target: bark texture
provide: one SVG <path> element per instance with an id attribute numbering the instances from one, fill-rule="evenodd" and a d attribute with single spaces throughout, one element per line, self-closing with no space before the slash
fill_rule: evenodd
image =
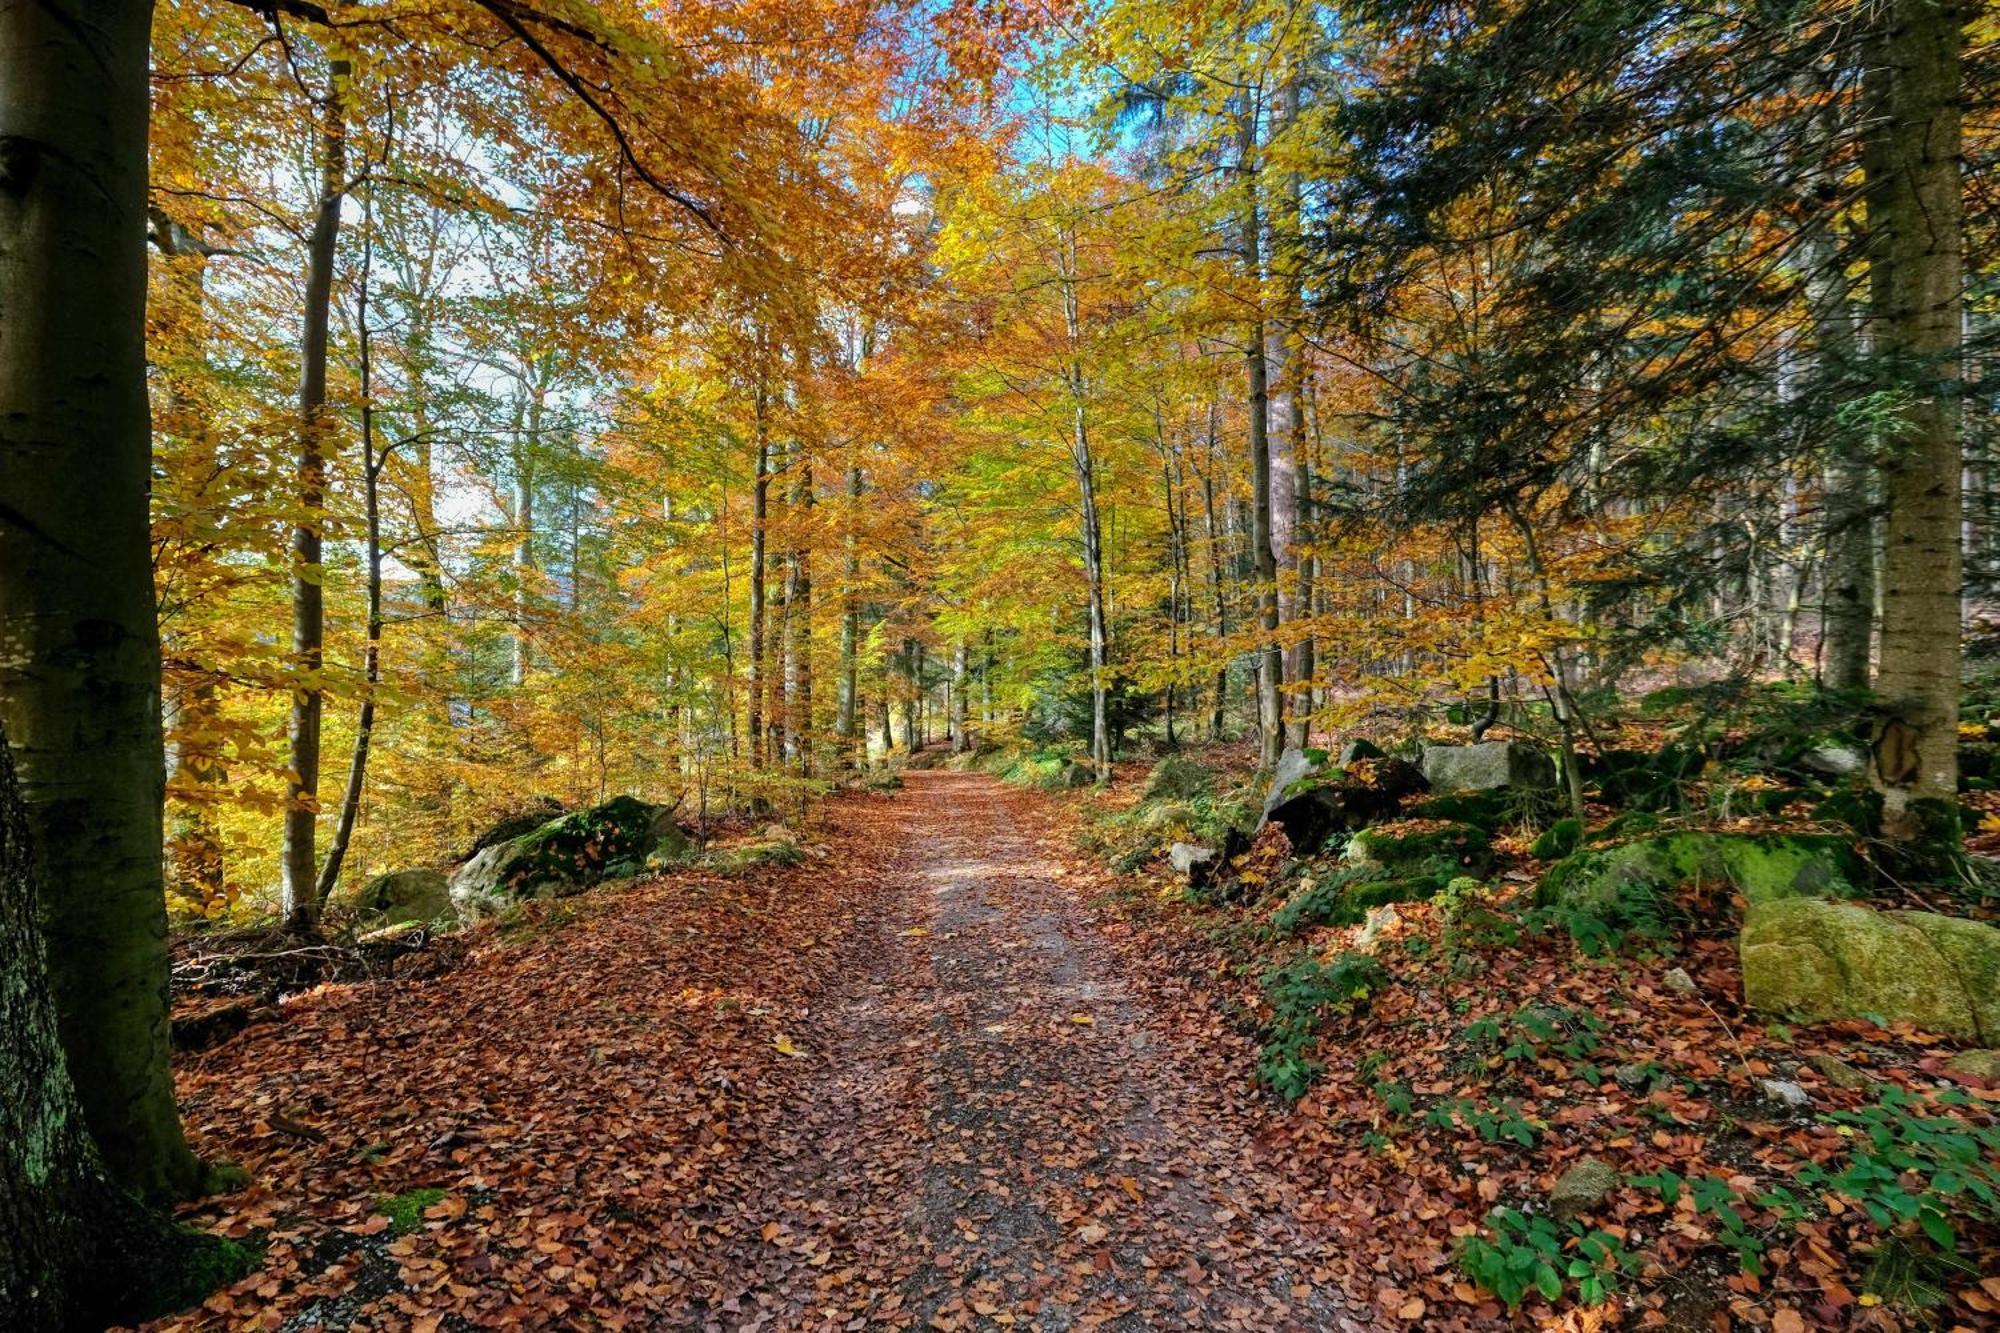
<path id="1" fill-rule="evenodd" d="M 149 429 L 144 360 L 148 2 L 0 4 L 0 353 L 0 719 L 14 742 L 29 818 L 46 856 L 42 895 L 55 1014 L 82 1110 L 115 1179 L 149 1197 L 182 1197 L 198 1188 L 202 1171 L 183 1140 L 168 1069 L 166 928 L 162 857 L 164 775 L 160 652 L 148 544 Z"/>
<path id="2" fill-rule="evenodd" d="M 1962 341 L 1963 243 L 1962 195 L 1963 11 L 1951 0 L 1887 0 L 1876 10 L 1880 28 L 1870 69 L 1873 151 L 1867 155 L 1872 333 L 1878 366 L 1901 400 L 1884 443 L 1883 492 L 1885 515 L 1881 641 L 1876 691 L 1883 710 L 1874 748 L 1875 780 L 1885 799 L 1884 834 L 1893 841 L 1916 842 L 1954 836 L 1961 648 L 1961 438 L 1959 397 Z"/>

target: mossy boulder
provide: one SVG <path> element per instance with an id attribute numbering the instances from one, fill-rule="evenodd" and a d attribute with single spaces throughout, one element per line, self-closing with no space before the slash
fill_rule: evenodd
<path id="1" fill-rule="evenodd" d="M 1158 762 L 1149 773 L 1144 792 L 1146 799 L 1188 800 L 1208 790 L 1211 783 L 1210 773 L 1200 765 L 1184 757 L 1169 755 Z"/>
<path id="2" fill-rule="evenodd" d="M 433 921 L 451 915 L 452 905 L 448 889 L 448 877 L 441 871 L 430 869 L 414 869 L 386 873 L 369 879 L 350 901 L 356 912 L 378 924 Z"/>
<path id="3" fill-rule="evenodd" d="M 1913 911 L 1879 912 L 1858 904 L 1795 897 L 1751 904 L 1739 943 L 1746 1005 L 1800 1021 L 1871 1018 L 1969 1040 L 2000 1041 L 2000 928 L 1964 919 Z"/>
<path id="4" fill-rule="evenodd" d="M 656 806 L 626 794 L 599 805 L 552 819 L 521 837 L 483 849 L 450 877 L 449 899 L 463 917 L 479 917 L 520 898 L 565 895 L 611 877 L 641 873 L 653 857 L 660 863 L 684 859 L 689 849 L 687 836 L 679 826 L 670 807 Z"/>
<path id="5" fill-rule="evenodd" d="M 1346 847 L 1345 860 L 1354 866 L 1373 866 L 1396 873 L 1443 860 L 1457 866 L 1459 874 L 1484 875 L 1492 866 L 1491 836 L 1487 831 L 1470 824 L 1456 823 L 1434 824 L 1427 821 L 1422 823 L 1400 823 L 1379 825 L 1356 832 Z"/>
<path id="6" fill-rule="evenodd" d="M 1542 860 L 1554 860 L 1566 857 L 1575 851 L 1582 839 L 1583 826 L 1581 821 L 1573 817 L 1566 817 L 1556 821 L 1539 835 L 1530 846 L 1531 855 Z"/>
<path id="7" fill-rule="evenodd" d="M 1278 790 L 1274 782 L 1275 804 L 1267 806 L 1268 820 L 1280 824 L 1295 851 L 1304 856 L 1317 851 L 1337 834 L 1354 832 L 1393 816 L 1406 797 L 1424 789 L 1424 777 L 1414 766 L 1400 759 L 1360 760 L 1348 770 L 1317 770 Z"/>
<path id="8" fill-rule="evenodd" d="M 1690 882 L 1725 883 L 1752 902 L 1798 897 L 1849 897 L 1858 895 L 1865 881 L 1862 867 L 1845 840 L 1822 836 L 1677 832 L 1650 837 L 1613 847 L 1576 852 L 1548 869 L 1537 888 L 1539 903 L 1585 909 L 1607 907 L 1636 894 L 1663 896 Z"/>
<path id="9" fill-rule="evenodd" d="M 1491 833 L 1514 821 L 1519 813 L 1517 800 L 1504 789 L 1484 791 L 1436 794 L 1413 804 L 1406 812 L 1413 818 L 1438 819 L 1474 825 Z"/>

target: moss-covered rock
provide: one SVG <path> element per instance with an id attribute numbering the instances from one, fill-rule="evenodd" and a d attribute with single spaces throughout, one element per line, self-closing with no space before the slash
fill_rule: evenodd
<path id="1" fill-rule="evenodd" d="M 451 901 L 448 890 L 448 877 L 441 871 L 430 869 L 412 869 L 378 875 L 366 882 L 350 901 L 356 911 L 383 924 L 432 921 L 451 914 Z"/>
<path id="2" fill-rule="evenodd" d="M 626 794 L 600 805 L 561 816 L 516 839 L 485 848 L 452 875 L 449 882 L 449 897 L 462 916 L 481 917 L 519 898 L 572 893 L 610 876 L 641 873 L 652 855 L 675 861 L 685 858 L 690 846 L 670 807 L 656 806 Z"/>
<path id="3" fill-rule="evenodd" d="M 1536 838 L 1530 846 L 1530 853 L 1540 860 L 1553 860 L 1566 857 L 1575 851 L 1582 839 L 1583 826 L 1581 821 L 1573 817 L 1566 817 L 1556 821 Z"/>
<path id="4" fill-rule="evenodd" d="M 1211 784 L 1211 777 L 1207 769 L 1183 756 L 1169 755 L 1158 762 L 1149 773 L 1144 792 L 1145 797 L 1151 799 L 1188 800 L 1208 790 Z"/>
<path id="5" fill-rule="evenodd" d="M 1518 812 L 1516 799 L 1505 788 L 1485 791 L 1436 794 L 1414 804 L 1406 812 L 1413 818 L 1438 819 L 1474 825 L 1491 833 L 1514 821 Z"/>
<path id="6" fill-rule="evenodd" d="M 1476 826 L 1462 823 L 1426 824 L 1403 823 L 1379 825 L 1356 832 L 1346 847 L 1345 859 L 1350 865 L 1378 867 L 1391 872 L 1401 872 L 1436 861 L 1447 861 L 1457 866 L 1460 874 L 1482 875 L 1492 867 L 1491 834 Z"/>
<path id="7" fill-rule="evenodd" d="M 2000 927 L 1921 912 L 1878 912 L 1858 904 L 1795 897 L 1752 904 L 1739 942 L 1746 1004 L 1800 1021 L 1872 1018 L 1972 1040 L 2000 1039 Z"/>
<path id="8" fill-rule="evenodd" d="M 1790 897 L 1846 897 L 1858 895 L 1865 880 L 1860 863 L 1844 840 L 1821 836 L 1679 832 L 1655 836 L 1609 848 L 1587 850 L 1573 854 L 1549 869 L 1538 886 L 1538 902 L 1587 909 L 1638 893 L 1665 895 L 1684 885 L 1699 882 L 1725 882 L 1751 903 Z"/>

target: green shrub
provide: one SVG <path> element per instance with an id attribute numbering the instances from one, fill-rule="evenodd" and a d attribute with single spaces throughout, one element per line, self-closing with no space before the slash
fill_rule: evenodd
<path id="1" fill-rule="evenodd" d="M 1258 1064 L 1258 1080 L 1289 1101 L 1295 1101 L 1309 1090 L 1324 1066 L 1313 1057 L 1319 1025 L 1330 1014 L 1350 1014 L 1365 1005 L 1371 995 L 1388 984 L 1390 977 L 1376 960 L 1365 955 L 1347 953 L 1326 964 L 1307 954 L 1268 970 L 1261 982 L 1273 1011 Z"/>
<path id="2" fill-rule="evenodd" d="M 1621 1276 L 1637 1272 L 1641 1262 L 1617 1237 L 1577 1221 L 1559 1222 L 1545 1214 L 1530 1214 L 1502 1206 L 1488 1215 L 1493 1237 L 1469 1236 L 1460 1243 L 1459 1268 L 1476 1284 L 1487 1289 L 1512 1310 L 1533 1291 L 1553 1305 L 1572 1287 L 1585 1305 L 1599 1305 L 1616 1292 Z"/>

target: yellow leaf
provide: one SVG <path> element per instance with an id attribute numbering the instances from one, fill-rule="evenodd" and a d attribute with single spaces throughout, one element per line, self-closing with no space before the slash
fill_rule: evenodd
<path id="1" fill-rule="evenodd" d="M 1073 1013 L 1070 1017 L 1070 1022 L 1081 1025 L 1090 1025 L 1094 1024 L 1094 1016 L 1082 1013 Z"/>
<path id="2" fill-rule="evenodd" d="M 773 1041 L 773 1045 L 781 1054 L 791 1057 L 801 1057 L 806 1053 L 795 1046 L 788 1036 L 780 1033 Z"/>
<path id="3" fill-rule="evenodd" d="M 901 935 L 908 937 L 921 937 L 926 936 L 930 933 L 927 928 L 920 926 L 913 926 L 900 932 Z"/>

